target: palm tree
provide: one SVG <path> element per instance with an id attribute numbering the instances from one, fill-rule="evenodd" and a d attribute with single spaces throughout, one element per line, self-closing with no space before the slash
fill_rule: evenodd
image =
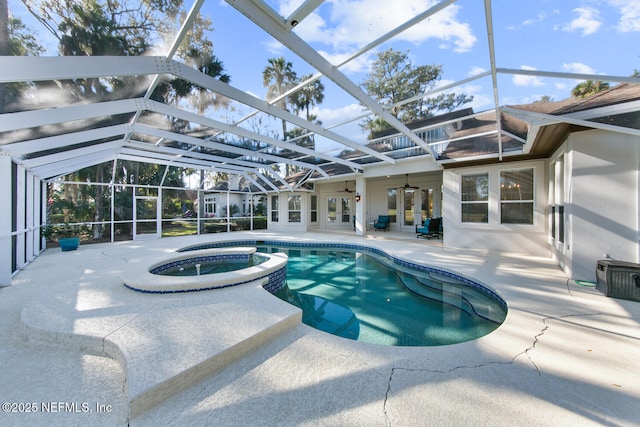
<path id="1" fill-rule="evenodd" d="M 297 76 L 295 72 L 292 68 L 292 63 L 288 61 L 283 57 L 277 58 L 270 58 L 267 65 L 263 71 L 263 86 L 267 87 L 267 100 L 272 100 L 280 96 L 293 87 L 294 87 L 297 81 Z M 287 98 L 278 101 L 275 105 L 287 111 Z M 285 141 L 287 136 L 286 127 L 286 122 L 283 118 L 282 122 L 283 138 Z"/>
<path id="2" fill-rule="evenodd" d="M 312 122 L 317 122 L 317 117 L 310 114 L 310 107 L 320 104 L 324 98 L 324 86 L 320 80 L 317 79 L 312 82 L 304 86 L 293 94 L 291 96 L 291 103 L 293 104 L 296 114 L 304 110 L 306 114 L 306 120 Z M 300 141 L 299 145 L 303 145 L 314 150 L 315 146 L 314 133 L 311 137 Z M 312 78 L 313 74 L 308 74 L 301 77 L 300 81 L 306 81 Z"/>
<path id="3" fill-rule="evenodd" d="M 600 81 L 587 80 L 587 81 L 580 83 L 573 89 L 571 93 L 573 97 L 578 98 L 585 98 L 593 95 L 599 92 L 604 90 L 609 89 L 609 83 L 604 82 Z"/>
<path id="4" fill-rule="evenodd" d="M 324 86 L 320 80 L 317 79 L 306 85 L 292 95 L 292 102 L 296 108 L 296 112 L 305 110 L 306 114 L 306 120 L 311 122 L 310 107 L 318 105 L 324 100 Z M 300 81 L 306 81 L 313 77 L 312 73 L 301 77 Z"/>
<path id="5" fill-rule="evenodd" d="M 196 57 L 193 61 L 195 67 L 202 73 L 226 83 L 230 83 L 230 76 L 224 72 L 224 67 L 222 62 L 214 55 L 210 53 L 203 53 L 202 56 Z M 202 115 L 207 107 L 211 106 L 215 109 L 228 106 L 229 100 L 225 97 L 219 95 L 202 87 L 194 86 L 196 94 L 190 98 L 190 102 L 193 107 L 197 109 L 198 113 Z"/>

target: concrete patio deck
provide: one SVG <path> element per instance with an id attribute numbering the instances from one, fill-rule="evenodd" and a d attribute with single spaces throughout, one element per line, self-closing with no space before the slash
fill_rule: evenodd
<path id="1" fill-rule="evenodd" d="M 45 425 L 155 426 L 159 425 L 278 426 L 344 425 L 371 426 L 486 425 L 586 426 L 591 425 L 633 426 L 640 423 L 640 303 L 604 297 L 595 289 L 574 284 L 551 260 L 524 255 L 444 248 L 437 242 L 421 240 L 391 233 L 373 233 L 365 237 L 325 233 L 305 233 L 293 237 L 266 232 L 236 233 L 81 246 L 78 251 L 66 253 L 50 248 L 13 278 L 12 286 L 0 289 L 0 391 L 4 402 L 0 422 L 4 426 Z M 473 342 L 439 347 L 387 347 L 347 340 L 320 332 L 300 323 L 299 311 L 253 285 L 186 294 L 152 295 L 137 293 L 121 286 L 120 273 L 143 256 L 164 253 L 199 242 L 240 239 L 350 242 L 377 247 L 396 256 L 450 270 L 475 279 L 495 289 L 510 305 L 506 322 L 494 332 Z"/>

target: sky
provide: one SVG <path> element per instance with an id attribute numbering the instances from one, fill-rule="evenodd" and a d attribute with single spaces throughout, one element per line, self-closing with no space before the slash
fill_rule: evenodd
<path id="1" fill-rule="evenodd" d="M 636 70 L 640 70 L 640 0 L 492 0 L 496 66 L 503 68 L 561 72 L 573 72 L 614 76 L 629 76 Z M 340 68 L 341 72 L 357 83 L 364 81 L 377 52 L 390 48 L 407 52 L 414 65 L 443 65 L 443 74 L 438 86 L 461 81 L 490 69 L 489 53 L 483 0 L 459 0 L 442 11 Z M 376 38 L 436 4 L 436 0 L 326 0 L 293 30 L 334 65 Z M 216 55 L 222 60 L 233 86 L 261 98 L 265 97 L 266 89 L 262 84 L 262 72 L 269 58 L 283 56 L 293 63 L 293 69 L 300 75 L 315 72 L 311 67 L 265 33 L 223 0 L 205 0 L 201 12 L 212 19 L 214 32 L 210 34 Z M 506 75 L 498 78 L 499 105 L 527 104 L 547 96 L 554 100 L 567 99 L 578 80 Z M 358 103 L 324 77 L 325 101 L 312 110 L 326 127 L 360 114 L 362 110 Z M 494 108 L 494 96 L 490 76 L 454 88 L 475 98 L 470 105 L 476 112 Z M 303 1 L 299 0 L 267 0 L 268 4 L 283 16 L 287 16 Z M 366 136 L 355 122 L 335 129 L 340 133 L 354 140 L 364 140 Z M 9 0 L 9 7 L 12 13 L 31 23 L 21 1 Z M 33 27 L 43 41 L 49 40 L 45 30 L 36 23 Z M 250 111 L 241 108 L 229 114 L 239 117 Z M 48 54 L 55 54 L 55 48 L 50 48 Z"/>

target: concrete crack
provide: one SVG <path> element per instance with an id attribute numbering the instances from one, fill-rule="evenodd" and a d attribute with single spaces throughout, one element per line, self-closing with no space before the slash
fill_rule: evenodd
<path id="1" fill-rule="evenodd" d="M 406 368 L 392 367 L 390 373 L 387 383 L 387 388 L 383 404 L 383 411 L 385 418 L 385 426 L 391 426 L 391 421 L 389 418 L 387 410 L 387 404 L 390 392 L 391 392 L 391 384 L 396 370 L 401 370 L 411 372 L 426 372 L 443 374 L 447 372 L 443 371 L 426 369 L 418 369 Z"/>
<path id="2" fill-rule="evenodd" d="M 512 365 L 520 356 L 525 355 L 536 371 L 539 376 L 542 376 L 542 372 L 532 358 L 529 353 L 535 349 L 544 334 L 549 330 L 550 326 L 549 321 L 554 320 L 561 320 L 574 317 L 582 317 L 602 315 L 604 313 L 588 313 L 586 314 L 574 314 L 562 316 L 549 316 L 542 319 L 544 327 L 534 336 L 532 344 L 528 348 L 517 354 L 509 361 L 499 362 L 501 361 L 491 361 L 474 365 L 463 365 L 454 367 L 446 371 L 427 369 L 420 369 L 396 367 L 392 367 L 387 382 L 387 389 L 385 395 L 383 406 L 383 410 L 385 418 L 385 425 L 389 427 L 391 424 L 388 411 L 388 401 L 391 393 L 392 383 L 395 373 L 400 370 L 411 372 L 426 372 L 440 374 L 446 374 L 461 369 L 476 369 L 496 364 L 501 365 Z"/>
<path id="3" fill-rule="evenodd" d="M 586 314 L 576 314 L 561 316 L 552 316 L 546 317 L 542 319 L 544 326 L 540 331 L 534 338 L 533 344 L 522 352 L 513 357 L 512 362 L 515 362 L 516 359 L 522 355 L 525 355 L 537 371 L 538 375 L 541 376 L 542 374 L 540 370 L 529 354 L 529 352 L 535 349 L 541 337 L 549 330 L 550 326 L 547 322 L 550 320 L 560 320 L 574 317 L 578 317 L 595 316 L 603 314 L 601 313 L 590 313 Z"/>

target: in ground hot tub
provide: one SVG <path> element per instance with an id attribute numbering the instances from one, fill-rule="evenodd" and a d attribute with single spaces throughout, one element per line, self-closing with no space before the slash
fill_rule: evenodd
<path id="1" fill-rule="evenodd" d="M 225 248 L 206 249 L 147 258 L 135 263 L 122 275 L 124 286 L 133 290 L 148 293 L 170 293 L 200 291 L 224 288 L 253 282 L 257 282 L 272 293 L 286 284 L 286 275 L 287 255 L 283 253 L 256 254 L 256 247 L 228 247 Z"/>

